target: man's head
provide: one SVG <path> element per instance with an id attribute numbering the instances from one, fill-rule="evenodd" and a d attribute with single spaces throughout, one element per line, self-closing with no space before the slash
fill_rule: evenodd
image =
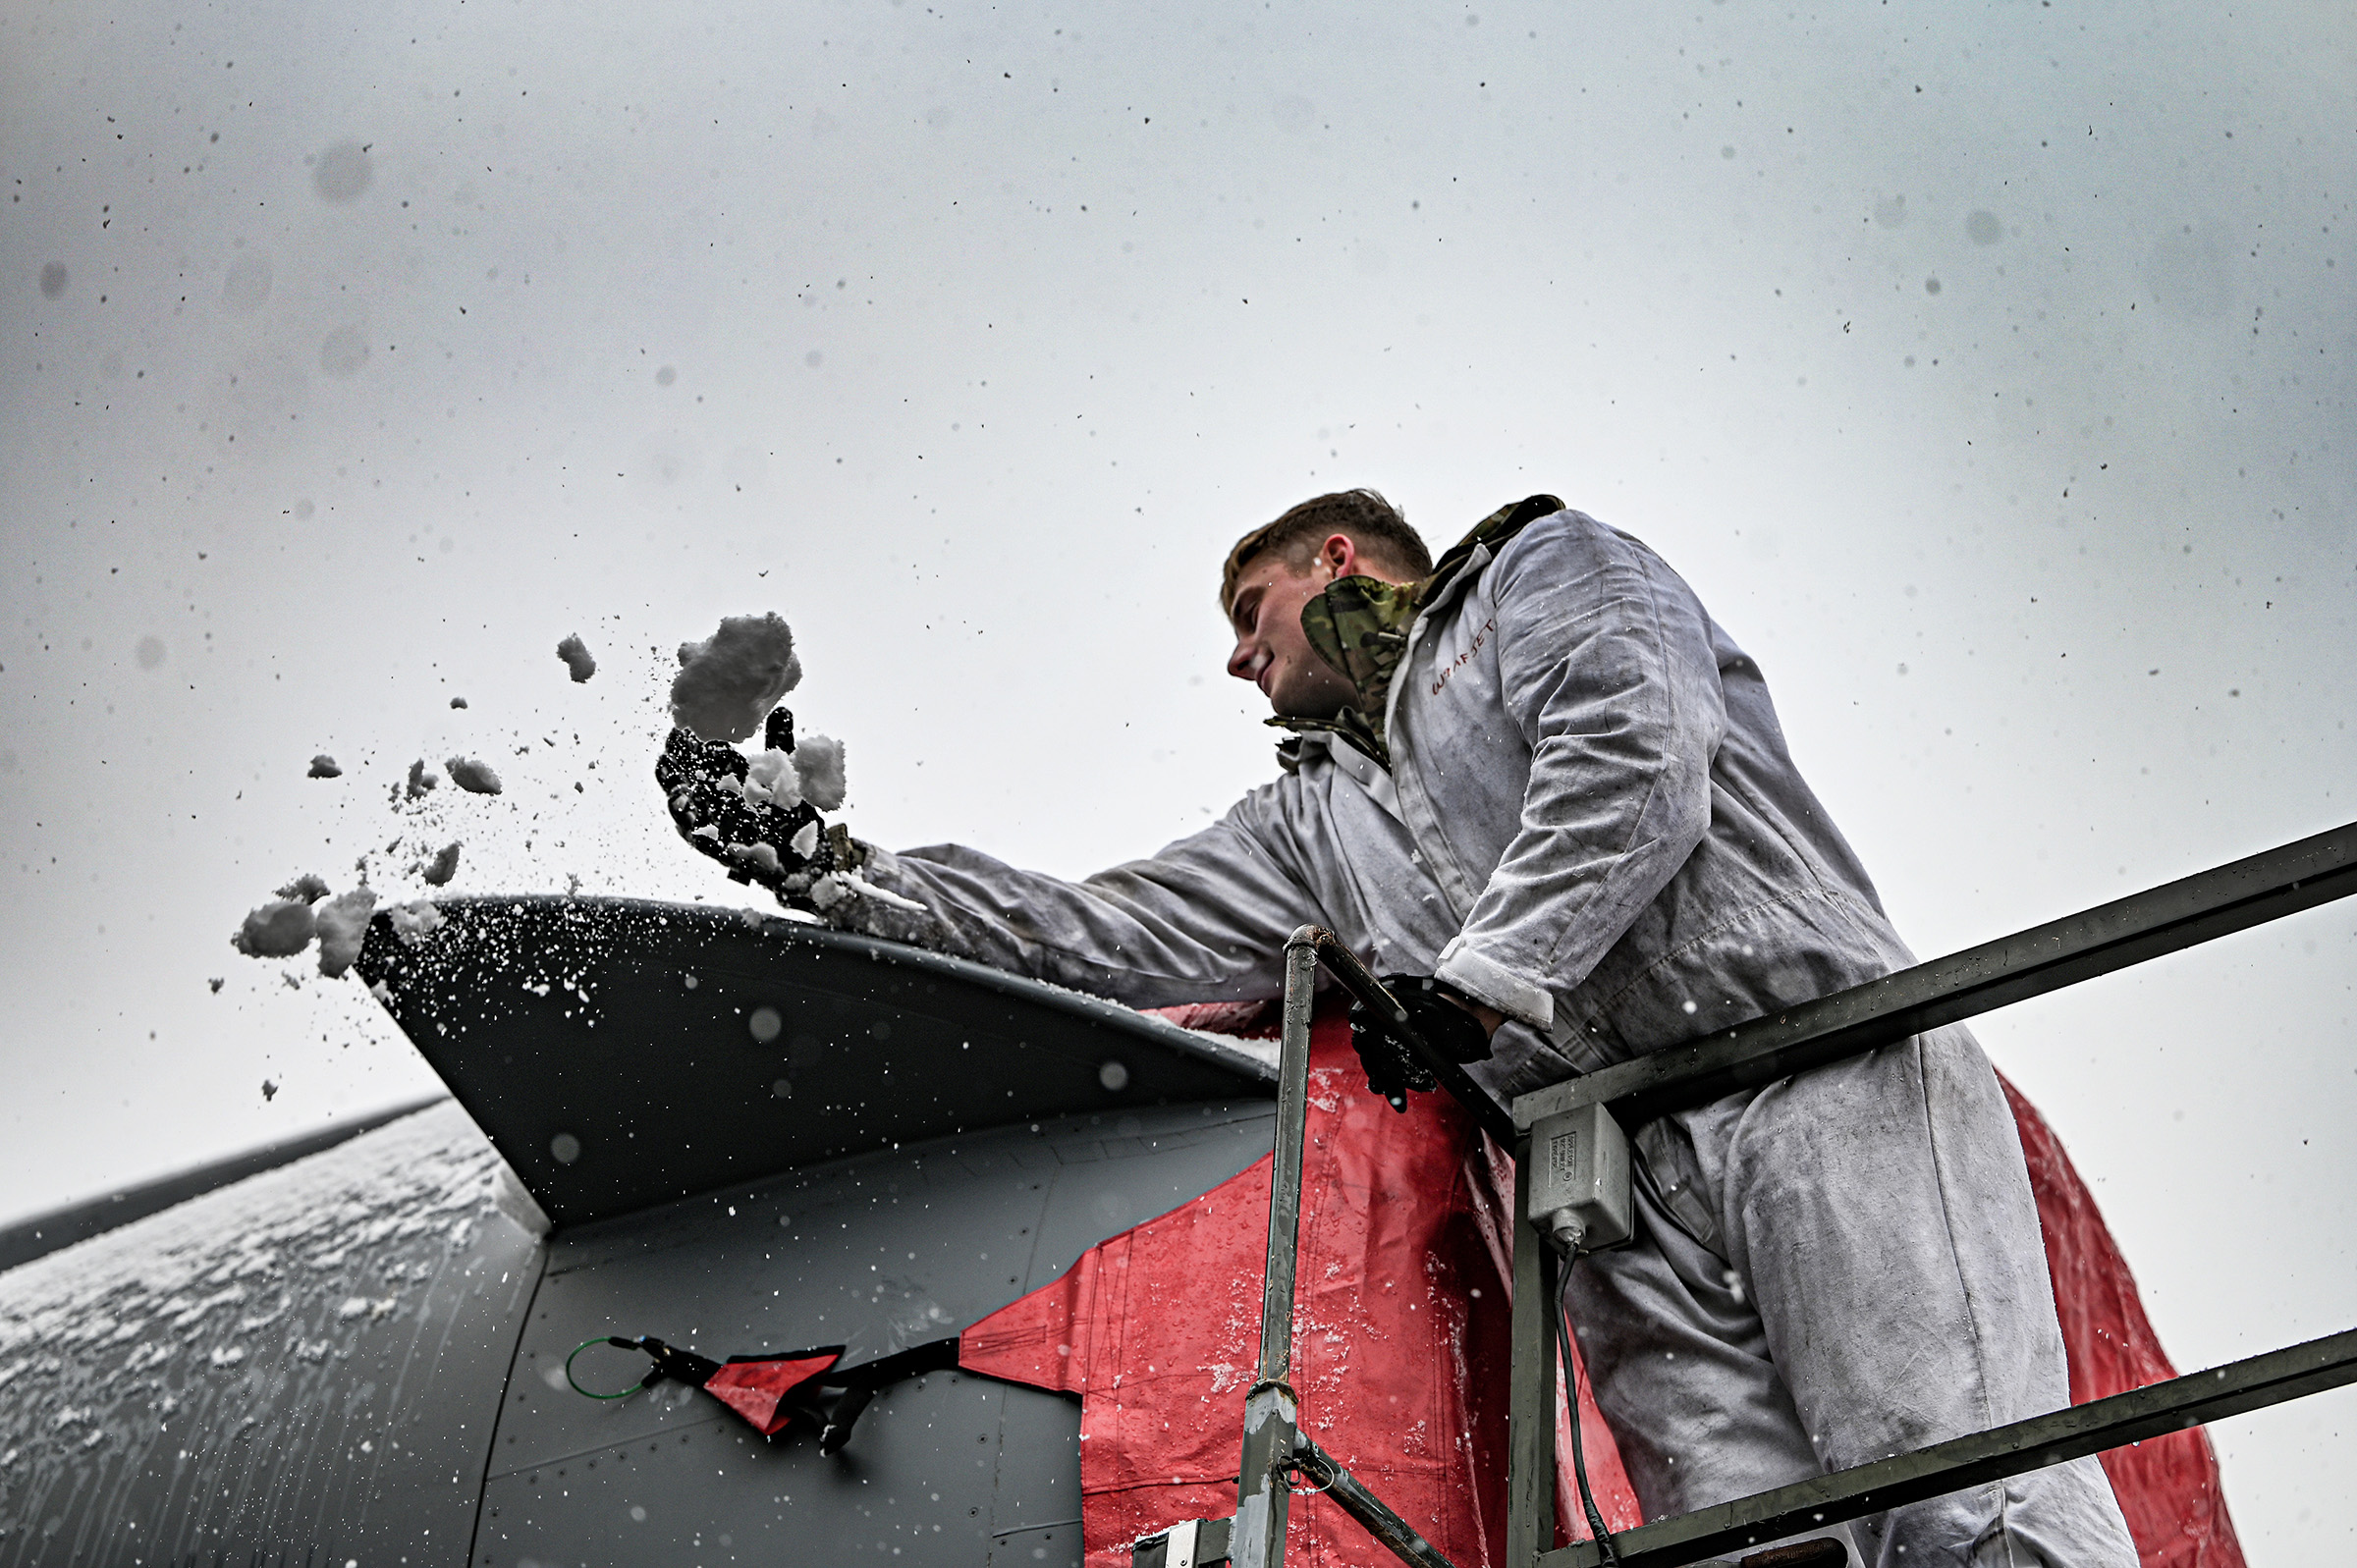
<path id="1" fill-rule="evenodd" d="M 1348 680 L 1311 649 L 1300 623 L 1302 606 L 1339 576 L 1363 575 L 1400 583 L 1416 581 L 1433 570 L 1429 552 L 1398 512 L 1377 492 L 1361 489 L 1321 496 L 1297 505 L 1273 521 L 1246 534 L 1231 551 L 1223 572 L 1221 601 L 1237 640 L 1227 667 L 1231 675 L 1255 681 L 1280 716 L 1332 717 L 1355 695 Z"/>

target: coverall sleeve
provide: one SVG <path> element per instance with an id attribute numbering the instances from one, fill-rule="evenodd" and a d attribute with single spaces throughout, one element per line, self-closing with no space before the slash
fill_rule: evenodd
<path id="1" fill-rule="evenodd" d="M 1140 1006 L 1275 997 L 1283 990 L 1283 944 L 1295 928 L 1319 918 L 1306 885 L 1291 864 L 1292 850 L 1283 826 L 1282 780 L 1248 795 L 1216 824 L 1144 858 L 1073 882 L 1018 869 L 962 845 L 940 845 L 876 856 L 864 874 L 880 888 L 925 907 L 916 924 L 895 925 L 888 911 L 868 927 L 997 967 Z"/>
<path id="2" fill-rule="evenodd" d="M 1436 974 L 1462 992 L 1541 1030 L 1552 1021 L 1554 996 L 1575 988 L 1677 872 L 1708 831 L 1712 813 L 1711 766 L 1728 724 L 1707 619 L 1691 591 L 1646 548 L 1583 517 L 1573 527 L 1534 526 L 1492 567 L 1501 698 L 1529 752 L 1529 772 L 1517 827 L 1459 933 L 1442 952 Z"/>

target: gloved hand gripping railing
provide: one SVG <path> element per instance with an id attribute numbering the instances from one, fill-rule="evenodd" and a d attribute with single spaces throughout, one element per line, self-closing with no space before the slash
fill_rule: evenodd
<path id="1" fill-rule="evenodd" d="M 1353 1017 L 1356 1028 L 1372 1028 L 1391 1037 L 1406 1049 L 1500 1146 L 1510 1149 L 1517 1134 L 1510 1112 L 1473 1081 L 1459 1058 L 1439 1049 L 1418 1030 L 1410 1010 L 1330 931 L 1312 925 L 1297 929 L 1288 946 L 1288 956 L 1296 946 L 1306 946 L 1363 1011 Z M 1288 1006 L 1292 988 L 1288 966 Z"/>

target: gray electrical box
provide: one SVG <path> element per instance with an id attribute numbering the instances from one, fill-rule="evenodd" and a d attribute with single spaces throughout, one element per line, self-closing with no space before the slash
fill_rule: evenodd
<path id="1" fill-rule="evenodd" d="M 1603 1104 L 1589 1104 L 1536 1122 L 1531 1131 L 1528 1217 L 1533 1226 L 1564 1253 L 1598 1251 L 1627 1243 L 1633 1233 L 1630 1146 L 1624 1133 Z"/>

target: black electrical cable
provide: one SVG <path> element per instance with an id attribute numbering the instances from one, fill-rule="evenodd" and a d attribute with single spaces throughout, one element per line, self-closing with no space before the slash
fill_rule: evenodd
<path id="1" fill-rule="evenodd" d="M 1571 1269 L 1581 1254 L 1574 1250 L 1563 1262 L 1555 1318 L 1560 1356 L 1560 1371 L 1564 1381 L 1574 1480 L 1590 1531 L 1606 1564 L 1618 1568 L 1619 1560 L 1595 1499 L 1585 1471 L 1579 1403 L 1568 1327 L 1567 1292 Z"/>

